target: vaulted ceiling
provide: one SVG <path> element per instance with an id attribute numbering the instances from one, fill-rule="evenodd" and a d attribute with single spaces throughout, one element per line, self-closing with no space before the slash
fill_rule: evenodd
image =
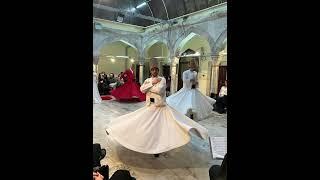
<path id="1" fill-rule="evenodd" d="M 141 26 L 145 27 L 150 25 L 155 24 L 162 20 L 170 20 L 174 18 L 178 17 L 210 7 L 228 1 L 226 0 L 93 0 L 93 17 L 103 19 Z M 122 20 L 118 18 L 118 17 L 122 17 Z"/>

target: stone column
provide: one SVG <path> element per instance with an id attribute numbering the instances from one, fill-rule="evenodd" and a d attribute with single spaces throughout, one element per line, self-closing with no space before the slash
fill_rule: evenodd
<path id="1" fill-rule="evenodd" d="M 217 61 L 218 61 L 218 56 L 213 56 L 212 59 L 212 63 L 211 78 L 210 92 L 216 94 L 217 94 L 218 82 L 218 77 L 219 65 Z"/>
<path id="2" fill-rule="evenodd" d="M 177 86 L 178 80 L 177 82 L 178 76 L 177 71 L 178 61 L 179 59 L 178 58 L 173 56 L 174 57 L 170 57 L 171 63 L 171 81 L 170 90 L 170 94 L 174 94 L 177 90 Z"/>
<path id="3" fill-rule="evenodd" d="M 143 82 L 143 62 L 139 62 L 138 66 L 139 64 L 139 81 L 142 86 Z"/>
<path id="4" fill-rule="evenodd" d="M 99 57 L 100 56 L 97 55 L 93 56 L 93 58 L 94 70 L 97 74 L 98 72 L 98 65 Z"/>
<path id="5" fill-rule="evenodd" d="M 209 60 L 208 63 L 207 79 L 206 86 L 207 86 L 206 91 L 206 95 L 210 96 L 211 92 L 211 87 L 212 73 L 212 61 Z"/>

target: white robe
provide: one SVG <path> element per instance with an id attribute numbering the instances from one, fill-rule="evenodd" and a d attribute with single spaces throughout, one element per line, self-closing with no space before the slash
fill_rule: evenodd
<path id="1" fill-rule="evenodd" d="M 101 103 L 102 101 L 101 97 L 98 90 L 97 83 L 97 75 L 95 72 L 93 75 L 93 103 Z"/>
<path id="2" fill-rule="evenodd" d="M 191 129 L 195 129 L 198 136 L 204 139 L 208 138 L 208 133 L 207 129 L 181 113 L 166 105 L 166 94 L 165 96 L 166 80 L 162 77 L 158 77 L 162 79 L 159 83 L 152 85 L 152 78 L 147 78 L 140 88 L 142 92 L 146 93 L 146 105 L 138 110 L 114 119 L 107 125 L 106 131 L 111 136 L 120 144 L 125 147 L 134 151 L 149 154 L 156 154 L 168 151 L 186 144 L 190 141 L 191 138 L 189 132 Z M 150 98 L 154 98 L 154 103 L 150 102 Z"/>
<path id="3" fill-rule="evenodd" d="M 173 94 L 167 98 L 167 104 L 175 109 L 180 112 L 186 115 L 190 111 L 195 114 L 195 118 L 199 120 L 208 117 L 213 111 L 213 107 L 212 105 L 217 101 L 214 99 L 209 97 L 202 94 L 198 89 L 199 88 L 192 89 L 192 84 L 191 79 L 195 80 L 195 82 L 199 82 L 197 80 L 197 73 L 198 72 L 194 71 L 187 70 L 183 72 L 183 78 L 182 76 L 183 83 L 183 87 L 179 91 L 174 94 Z"/>
<path id="4" fill-rule="evenodd" d="M 227 87 L 226 86 L 222 86 L 219 93 L 219 97 L 227 96 Z"/>

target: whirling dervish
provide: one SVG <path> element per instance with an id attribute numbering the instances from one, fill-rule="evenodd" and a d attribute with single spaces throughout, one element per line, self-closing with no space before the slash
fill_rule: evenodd
<path id="1" fill-rule="evenodd" d="M 195 71 L 196 67 L 196 64 L 194 60 L 189 61 L 189 70 L 184 71 L 182 77 L 183 82 L 183 86 L 179 91 L 174 94 L 173 94 L 167 98 L 167 104 L 169 105 L 178 111 L 186 115 L 189 115 L 194 119 L 200 120 L 205 118 L 209 116 L 213 111 L 213 104 L 217 101 L 214 99 L 204 95 L 199 91 L 198 86 L 197 72 Z"/>
<path id="2" fill-rule="evenodd" d="M 205 140 L 208 136 L 207 129 L 183 114 L 177 111 L 166 104 L 166 82 L 165 78 L 158 76 L 159 71 L 157 59 L 152 59 L 150 69 L 152 77 L 146 79 L 140 89 L 144 93 L 146 93 L 146 102 L 145 106 L 135 111 L 111 120 L 106 129 L 107 134 L 114 138 L 118 143 L 127 148 L 134 151 L 149 154 L 153 154 L 157 157 L 159 153 L 165 152 L 184 145 L 188 143 L 191 138 L 189 132 L 192 128 L 197 132 L 196 135 Z"/>
<path id="3" fill-rule="evenodd" d="M 132 100 L 136 99 L 140 101 L 145 101 L 146 95 L 140 91 L 140 87 L 135 81 L 133 69 L 133 65 L 128 69 L 119 77 L 124 79 L 124 84 L 111 91 L 111 95 L 115 97 L 118 100 Z"/>

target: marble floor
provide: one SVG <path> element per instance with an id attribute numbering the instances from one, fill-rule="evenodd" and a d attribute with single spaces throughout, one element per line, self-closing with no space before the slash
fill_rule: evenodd
<path id="1" fill-rule="evenodd" d="M 211 165 L 216 164 L 221 164 L 221 160 L 215 160 L 211 157 L 210 148 L 208 140 L 203 140 L 192 134 L 192 140 L 186 145 L 162 154 L 157 159 L 152 155 L 144 154 L 132 151 L 121 146 L 105 133 L 105 127 L 111 119 L 131 112 L 143 106 L 145 102 L 122 103 L 124 102 L 110 101 L 104 101 L 100 104 L 94 104 L 93 109 L 93 142 L 102 144 L 100 145 L 107 150 L 107 156 L 100 162 L 103 164 L 108 164 L 110 168 L 110 177 L 117 169 L 125 169 L 130 171 L 131 175 L 135 177 L 138 180 L 209 180 L 208 170 Z M 199 121 L 199 123 L 208 129 L 210 137 L 211 136 L 227 137 L 227 115 L 225 114 L 221 115 L 213 112 L 211 116 L 203 120 Z"/>

